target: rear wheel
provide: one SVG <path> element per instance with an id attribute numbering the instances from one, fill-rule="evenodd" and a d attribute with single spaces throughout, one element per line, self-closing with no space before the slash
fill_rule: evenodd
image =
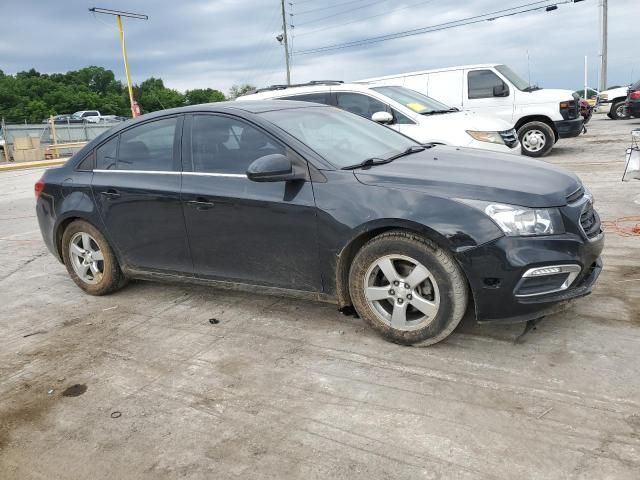
<path id="1" fill-rule="evenodd" d="M 534 121 L 525 124 L 518 129 L 518 136 L 521 144 L 522 154 L 533 157 L 541 157 L 549 153 L 556 141 L 555 134 L 552 128 L 544 122 Z"/>
<path id="2" fill-rule="evenodd" d="M 106 239 L 97 228 L 85 221 L 78 220 L 71 223 L 65 230 L 62 240 L 62 253 L 64 262 L 68 272 L 75 283 L 86 292 L 92 295 L 103 295 L 113 292 L 126 284 L 126 279 L 119 266 L 116 258 Z"/>
<path id="3" fill-rule="evenodd" d="M 388 340 L 405 345 L 431 345 L 444 339 L 454 330 L 464 315 L 468 301 L 466 282 L 458 265 L 448 253 L 421 236 L 404 231 L 394 231 L 376 237 L 363 246 L 354 259 L 350 272 L 350 292 L 353 305 L 361 317 Z"/>
<path id="4" fill-rule="evenodd" d="M 613 103 L 611 107 L 610 111 L 608 115 L 612 120 L 626 119 L 630 117 L 625 107 L 625 100 L 620 100 Z"/>

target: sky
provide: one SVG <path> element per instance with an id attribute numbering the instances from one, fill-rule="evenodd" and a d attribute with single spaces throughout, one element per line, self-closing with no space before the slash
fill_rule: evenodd
<path id="1" fill-rule="evenodd" d="M 148 21 L 125 19 L 125 32 L 133 81 L 138 83 L 151 76 L 163 78 L 166 86 L 180 90 L 211 87 L 227 92 L 233 84 L 249 83 L 258 87 L 285 82 L 284 50 L 275 37 L 282 31 L 280 0 L 1 0 L 0 5 L 0 69 L 11 74 L 32 68 L 44 73 L 65 72 L 93 64 L 112 69 L 120 80 L 125 80 L 115 18 L 91 14 L 87 9 L 93 6 L 144 13 L 150 17 Z M 342 43 L 442 23 L 528 3 L 534 0 L 344 0 L 285 0 L 292 33 L 292 83 L 319 79 L 340 79 L 346 81 L 418 70 L 476 63 L 506 63 L 522 76 L 543 87 L 577 89 L 583 86 L 585 54 L 588 59 L 589 86 L 597 87 L 599 66 L 599 29 L 598 0 L 585 0 L 576 4 L 566 4 L 551 12 L 538 11 L 457 28 L 326 53 L 302 55 L 296 52 L 311 48 Z M 609 54 L 608 85 L 629 83 L 640 78 L 640 29 L 636 26 L 640 12 L 640 0 L 610 0 L 609 5 Z"/>

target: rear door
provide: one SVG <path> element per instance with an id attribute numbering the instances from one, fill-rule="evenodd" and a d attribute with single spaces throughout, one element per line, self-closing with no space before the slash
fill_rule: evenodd
<path id="1" fill-rule="evenodd" d="M 306 162 L 263 129 L 238 117 L 220 114 L 195 114 L 188 119 L 185 135 L 184 173 L 182 195 L 184 211 L 196 276 L 240 283 L 257 284 L 316 292 L 322 288 L 318 265 L 315 200 L 311 180 L 290 182 L 252 182 L 246 176 L 247 167 L 256 159 L 266 155 L 278 153 L 283 154 L 307 168 Z"/>
<path id="2" fill-rule="evenodd" d="M 96 149 L 96 166 L 93 177 L 92 188 L 95 200 L 109 237 L 128 266 L 141 269 L 168 272 L 192 273 L 193 269 L 188 246 L 180 196 L 181 178 L 180 145 L 183 116 L 171 116 L 136 125 L 109 139 Z"/>

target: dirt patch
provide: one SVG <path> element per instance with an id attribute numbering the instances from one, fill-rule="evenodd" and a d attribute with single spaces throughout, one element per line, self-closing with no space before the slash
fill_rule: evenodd
<path id="1" fill-rule="evenodd" d="M 18 407 L 0 410 L 0 453 L 9 444 L 11 432 L 20 425 L 31 424 L 37 423 L 43 418 L 54 403 L 51 399 L 47 398 L 32 399 L 29 403 L 23 403 Z"/>
<path id="2" fill-rule="evenodd" d="M 62 392 L 62 396 L 67 397 L 77 397 L 83 394 L 87 391 L 87 386 L 83 384 L 76 384 L 69 387 Z"/>

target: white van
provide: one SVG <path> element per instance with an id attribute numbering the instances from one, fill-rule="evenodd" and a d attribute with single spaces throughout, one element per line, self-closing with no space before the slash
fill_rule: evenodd
<path id="1" fill-rule="evenodd" d="M 580 114 L 578 100 L 570 90 L 544 89 L 530 85 L 505 65 L 497 64 L 485 64 L 453 67 L 434 70 L 420 71 L 361 80 L 356 83 L 383 85 L 387 84 L 400 85 L 418 91 L 450 106 L 495 116 L 515 125 L 522 147 L 523 154 L 535 157 L 540 157 L 548 153 L 558 139 L 578 136 L 583 130 L 583 120 Z"/>
<path id="2" fill-rule="evenodd" d="M 258 90 L 254 93 L 238 97 L 237 101 L 277 99 L 306 101 L 331 105 L 381 123 L 408 136 L 421 143 L 432 143 L 475 148 L 506 153 L 519 153 L 519 143 L 513 125 L 498 118 L 470 112 L 461 112 L 420 93 L 400 86 L 350 84 L 339 81 L 314 81 L 309 83 L 288 86 L 284 85 L 277 85 Z"/>

